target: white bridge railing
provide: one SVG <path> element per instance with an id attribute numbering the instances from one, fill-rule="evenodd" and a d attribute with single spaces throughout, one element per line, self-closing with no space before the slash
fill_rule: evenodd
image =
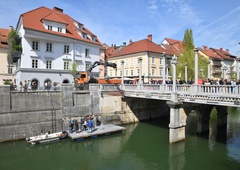
<path id="1" fill-rule="evenodd" d="M 235 106 L 240 107 L 240 86 L 238 85 L 199 85 L 177 84 L 176 87 L 176 92 L 178 96 L 179 100 L 186 102 L 197 103 L 203 103 L 220 105 L 229 106 Z M 125 96 L 134 97 L 149 98 L 154 99 L 169 100 L 171 99 L 171 95 L 173 91 L 173 87 L 172 84 L 164 84 L 166 85 L 158 84 L 141 84 L 143 85 L 135 84 L 126 84 L 122 85 L 119 85 L 120 89 L 124 91 Z"/>

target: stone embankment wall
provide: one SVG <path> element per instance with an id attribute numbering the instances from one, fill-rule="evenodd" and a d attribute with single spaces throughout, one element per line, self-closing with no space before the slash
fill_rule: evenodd
<path id="1" fill-rule="evenodd" d="M 23 139 L 30 136 L 34 136 L 42 133 L 68 130 L 69 117 L 79 119 L 79 117 L 84 117 L 90 115 L 97 115 L 103 124 L 111 123 L 116 124 L 121 124 L 132 123 L 147 119 L 169 115 L 169 109 L 164 102 L 152 100 L 139 99 L 123 98 L 123 92 L 118 87 L 112 88 L 114 86 L 108 86 L 111 88 L 102 87 L 104 86 L 96 84 L 94 85 L 90 85 L 90 91 L 75 91 L 71 85 L 62 85 L 61 91 L 48 91 L 26 92 L 10 92 L 10 86 L 0 86 L 0 142 L 12 140 Z"/>

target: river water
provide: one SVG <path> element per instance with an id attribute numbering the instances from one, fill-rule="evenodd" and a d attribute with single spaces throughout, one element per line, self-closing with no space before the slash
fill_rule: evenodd
<path id="1" fill-rule="evenodd" d="M 202 135 L 196 135 L 196 117 L 195 113 L 191 113 L 188 119 L 186 130 L 186 140 L 173 144 L 169 144 L 169 130 L 168 128 L 169 120 L 165 119 L 160 119 L 126 125 L 126 131 L 121 134 L 116 134 L 92 139 L 88 139 L 81 141 L 72 141 L 67 139 L 47 144 L 33 145 L 27 144 L 25 140 L 12 142 L 0 143 L 0 169 L 3 170 L 90 170 L 214 170 L 240 170 L 240 109 L 234 108 L 229 108 L 228 120 L 228 124 L 227 128 L 216 129 L 216 114 L 214 110 L 211 114 L 210 127 L 210 132 Z"/>

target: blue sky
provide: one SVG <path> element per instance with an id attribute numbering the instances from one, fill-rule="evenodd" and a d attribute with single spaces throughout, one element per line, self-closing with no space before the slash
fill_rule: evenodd
<path id="1" fill-rule="evenodd" d="M 125 41 L 128 45 L 129 40 L 136 41 L 147 38 L 147 35 L 152 34 L 154 43 L 160 44 L 164 38 L 170 38 L 179 40 L 183 40 L 184 32 L 187 29 L 193 29 L 193 35 L 195 46 L 201 47 L 205 45 L 209 47 L 218 48 L 229 49 L 231 54 L 240 56 L 240 45 L 238 44 L 240 41 L 240 0 L 203 0 L 199 1 L 193 0 L 23 0 L 1 0 L 1 3 L 5 5 L 0 10 L 0 28 L 7 28 L 11 25 L 15 28 L 20 15 L 21 14 L 39 7 L 44 6 L 49 8 L 58 7 L 63 9 L 65 14 L 82 23 L 91 31 L 96 34 L 102 43 L 121 45 Z"/>

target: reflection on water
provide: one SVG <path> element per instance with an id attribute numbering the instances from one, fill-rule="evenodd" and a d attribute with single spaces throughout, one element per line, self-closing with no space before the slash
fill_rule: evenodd
<path id="1" fill-rule="evenodd" d="M 168 126 L 170 118 L 153 120 L 134 124 L 126 125 L 127 130 L 122 134 L 111 135 L 94 139 L 90 139 L 79 141 L 64 140 L 48 144 L 37 145 L 31 146 L 24 141 L 10 142 L 0 144 L 0 169 L 6 170 L 11 169 L 25 170 L 32 169 L 36 170 L 40 169 L 73 170 L 77 169 L 90 170 L 120 170 L 124 169 L 151 170 L 200 170 L 204 169 L 233 170 L 240 170 L 240 110 L 236 109 L 229 109 L 228 122 L 227 128 L 223 129 L 216 128 L 216 119 L 214 119 L 216 113 L 212 113 L 209 128 L 209 133 L 201 135 L 197 135 L 197 130 L 196 126 L 197 120 L 196 114 L 192 113 L 187 119 L 186 136 L 186 140 L 173 144 L 169 144 L 169 131 Z"/>

